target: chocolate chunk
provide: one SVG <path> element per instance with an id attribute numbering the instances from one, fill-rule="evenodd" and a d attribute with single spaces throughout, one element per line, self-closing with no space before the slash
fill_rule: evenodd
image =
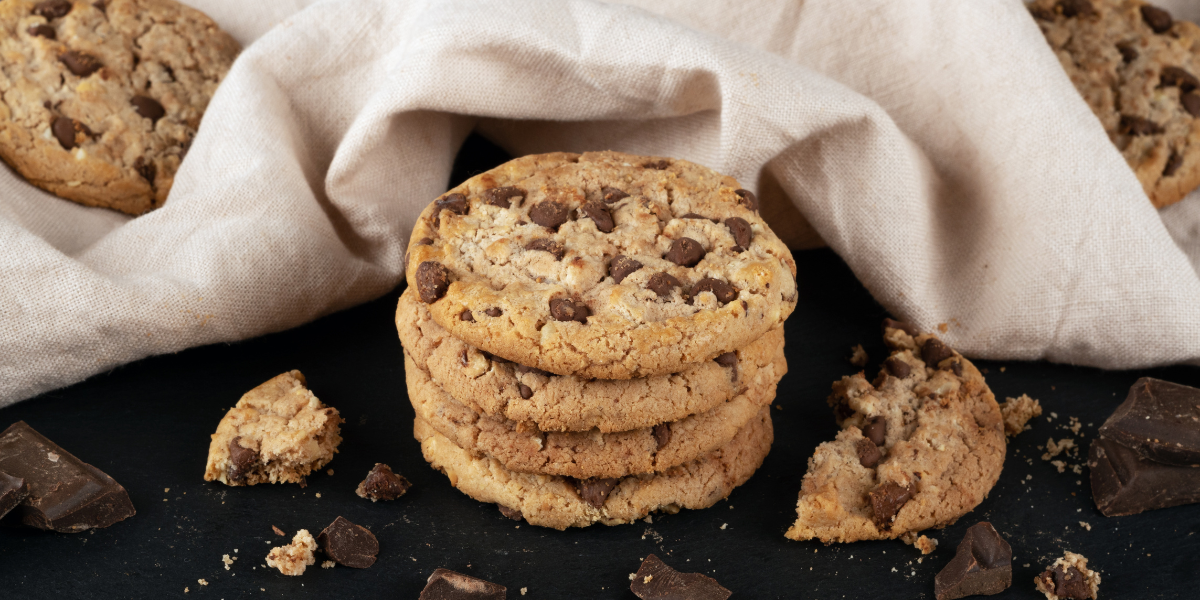
<path id="1" fill-rule="evenodd" d="M 63 149 L 70 150 L 78 146 L 81 134 L 85 139 L 91 136 L 91 131 L 80 122 L 64 117 L 55 117 L 52 123 L 52 132 L 59 142 Z"/>
<path id="2" fill-rule="evenodd" d="M 880 461 L 882 457 L 882 453 L 878 446 L 868 439 L 864 438 L 860 438 L 855 444 L 855 448 L 861 465 L 867 468 L 874 468 Z"/>
<path id="3" fill-rule="evenodd" d="M 56 31 L 52 26 L 45 24 L 39 24 L 30 27 L 27 31 L 28 34 L 32 36 L 43 37 L 52 40 L 56 40 Z"/>
<path id="4" fill-rule="evenodd" d="M 1062 565 L 1043 572 L 1037 577 L 1042 580 L 1045 587 L 1054 591 L 1054 595 L 1063 600 L 1089 600 L 1094 597 L 1091 587 L 1083 573 L 1073 566 L 1069 566 L 1064 569 Z"/>
<path id="5" fill-rule="evenodd" d="M 751 226 L 746 220 L 739 217 L 731 217 L 726 219 L 724 223 L 731 232 L 735 242 L 737 251 L 742 252 L 748 249 L 753 238 L 753 232 Z"/>
<path id="6" fill-rule="evenodd" d="M 525 191 L 515 187 L 505 186 L 486 190 L 483 194 L 484 202 L 489 205 L 497 206 L 506 209 L 511 207 L 511 199 L 525 196 Z"/>
<path id="7" fill-rule="evenodd" d="M 732 595 L 731 591 L 723 587 L 714 579 L 699 573 L 680 573 L 664 563 L 652 553 L 645 558 L 630 585 L 630 590 L 641 600 L 726 600 Z"/>
<path id="8" fill-rule="evenodd" d="M 1099 435 L 1134 450 L 1143 458 L 1171 465 L 1195 467 L 1200 466 L 1200 389 L 1146 377 L 1134 383 L 1125 400 L 1099 429 Z"/>
<path id="9" fill-rule="evenodd" d="M 522 399 L 528 399 L 532 397 L 533 393 L 532 389 L 528 386 L 522 383 L 518 385 L 518 390 L 520 395 Z"/>
<path id="10" fill-rule="evenodd" d="M 501 505 L 497 505 L 502 515 L 507 518 L 517 521 L 523 520 L 523 515 L 521 511 L 517 509 L 511 508 Z"/>
<path id="11" fill-rule="evenodd" d="M 1080 16 L 1094 16 L 1096 12 L 1090 0 L 1061 0 L 1058 4 L 1063 15 L 1068 18 Z"/>
<path id="12" fill-rule="evenodd" d="M 134 508 L 125 489 L 109 476 L 93 466 L 83 462 L 37 432 L 24 422 L 20 420 L 0 434 L 0 470 L 14 477 L 23 479 L 28 487 L 28 495 L 11 514 L 27 526 L 65 533 L 77 533 L 93 528 L 106 527 L 134 515 Z"/>
<path id="13" fill-rule="evenodd" d="M 1171 177 L 1176 173 L 1183 162 L 1183 157 L 1177 151 L 1173 151 L 1166 163 L 1162 175 L 1164 177 Z"/>
<path id="14" fill-rule="evenodd" d="M 891 319 L 886 317 L 883 321 L 882 326 L 885 336 L 888 329 L 894 329 L 902 331 L 912 336 L 915 336 L 919 334 L 915 327 L 907 323 Z"/>
<path id="15" fill-rule="evenodd" d="M 883 362 L 883 368 L 893 376 L 902 379 L 910 375 L 912 370 L 911 366 L 902 360 L 895 356 L 891 356 Z"/>
<path id="16" fill-rule="evenodd" d="M 563 298 L 550 300 L 550 311 L 552 316 L 559 321 L 575 321 L 586 324 L 587 317 L 590 316 L 590 310 L 586 304 Z"/>
<path id="17" fill-rule="evenodd" d="M 165 115 L 165 110 L 161 104 L 152 98 L 146 96 L 138 95 L 131 98 L 131 103 L 137 113 L 141 116 L 151 120 L 152 122 L 156 122 Z"/>
<path id="18" fill-rule="evenodd" d="M 671 293 L 675 288 L 682 287 L 682 283 L 673 276 L 665 272 L 659 272 L 651 277 L 645 286 L 652 291 L 660 298 L 664 299 L 669 298 Z"/>
<path id="19" fill-rule="evenodd" d="M 155 163 L 146 159 L 145 157 L 138 157 L 133 164 L 134 169 L 138 172 L 141 177 L 153 185 L 154 184 L 157 170 Z"/>
<path id="20" fill-rule="evenodd" d="M 1010 546 L 999 534 L 989 522 L 984 521 L 970 527 L 957 548 L 955 556 L 935 577 L 935 600 L 951 600 L 976 595 L 994 595 L 1010 587 L 1012 582 L 1012 551 Z"/>
<path id="21" fill-rule="evenodd" d="M 1151 120 L 1135 116 L 1127 115 L 1122 115 L 1119 124 L 1119 131 L 1124 134 L 1136 136 L 1158 134 L 1163 132 L 1163 128 L 1159 125 Z"/>
<path id="22" fill-rule="evenodd" d="M 603 201 L 607 204 L 612 204 L 629 196 L 630 195 L 621 190 L 613 187 L 604 187 L 601 191 Z"/>
<path id="23" fill-rule="evenodd" d="M 367 568 L 374 564 L 379 550 L 378 541 L 371 531 L 344 518 L 339 516 L 317 536 L 317 543 L 324 553 L 337 563 L 346 566 L 354 568 Z"/>
<path id="24" fill-rule="evenodd" d="M 1188 113 L 1194 117 L 1200 117 L 1200 94 L 1194 92 L 1183 94 L 1180 98 L 1181 105 Z"/>
<path id="25" fill-rule="evenodd" d="M 886 437 L 887 427 L 887 420 L 881 416 L 876 416 L 870 418 L 866 421 L 862 430 L 862 434 L 878 446 L 884 445 Z"/>
<path id="26" fill-rule="evenodd" d="M 561 260 L 565 255 L 565 247 L 559 243 L 547 238 L 540 238 L 531 241 L 525 245 L 525 249 L 530 250 L 547 252 L 554 256 L 556 260 Z"/>
<path id="27" fill-rule="evenodd" d="M 624 255 L 616 255 L 610 263 L 609 271 L 615 283 L 621 283 L 625 277 L 643 267 L 642 263 Z"/>
<path id="28" fill-rule="evenodd" d="M 582 480 L 576 480 L 576 485 L 581 499 L 594 507 L 598 509 L 603 507 L 610 494 L 621 481 L 617 478 L 591 478 Z"/>
<path id="29" fill-rule="evenodd" d="M 706 253 L 702 245 L 697 241 L 687 237 L 683 237 L 673 241 L 668 251 L 665 256 L 666 259 L 676 264 L 686 267 L 693 267 L 701 261 Z"/>
<path id="30" fill-rule="evenodd" d="M 726 352 L 714 358 L 715 362 L 724 367 L 736 366 L 738 363 L 736 352 Z"/>
<path id="31" fill-rule="evenodd" d="M 493 318 L 502 316 L 503 312 L 501 308 L 495 307 L 490 307 L 484 311 L 486 315 Z"/>
<path id="32" fill-rule="evenodd" d="M 435 208 L 439 217 L 442 210 L 447 210 L 457 215 L 466 215 L 469 210 L 469 203 L 466 197 L 460 193 L 453 193 L 440 198 L 435 201 Z"/>
<path id="33" fill-rule="evenodd" d="M 1135 60 L 1139 57 L 1139 53 L 1132 43 L 1128 42 L 1118 43 L 1116 46 L 1125 63 L 1129 63 Z"/>
<path id="34" fill-rule="evenodd" d="M 23 501 L 28 495 L 29 489 L 24 479 L 0 472 L 0 519 Z"/>
<path id="35" fill-rule="evenodd" d="M 680 216 L 679 218 L 684 219 L 692 219 L 711 220 L 709 218 L 694 212 L 690 212 Z"/>
<path id="36" fill-rule="evenodd" d="M 232 439 L 229 444 L 229 464 L 227 470 L 227 474 L 230 480 L 237 482 L 243 481 L 259 462 L 260 456 L 259 452 L 250 448 L 243 447 L 239 442 L 242 438 L 239 436 Z"/>
<path id="37" fill-rule="evenodd" d="M 669 443 L 672 436 L 672 432 L 669 423 L 661 423 L 653 426 L 653 434 L 656 441 L 656 448 L 660 449 Z"/>
<path id="38" fill-rule="evenodd" d="M 65 16 L 72 10 L 73 4 L 68 0 L 46 0 L 35 5 L 32 11 L 34 15 L 42 16 L 48 20 L 51 20 Z"/>
<path id="39" fill-rule="evenodd" d="M 724 281 L 706 276 L 691 287 L 690 295 L 694 298 L 700 293 L 705 291 L 713 293 L 721 304 L 727 303 L 733 300 L 737 297 L 737 293 L 731 285 Z"/>
<path id="40" fill-rule="evenodd" d="M 1145 511 L 1200 502 L 1200 468 L 1165 464 L 1144 458 L 1135 451 L 1101 435 L 1091 445 L 1089 452 L 1090 483 L 1094 500 L 1101 513 L 1109 517 L 1137 514 Z"/>
<path id="41" fill-rule="evenodd" d="M 752 211 L 758 211 L 759 207 L 758 199 L 754 193 L 745 189 L 734 190 L 739 199 L 739 203 L 742 204 Z"/>
<path id="42" fill-rule="evenodd" d="M 921 349 L 921 356 L 927 367 L 936 368 L 945 359 L 951 358 L 955 355 L 952 350 L 938 339 L 934 338 L 929 338 L 925 343 Z"/>
<path id="43" fill-rule="evenodd" d="M 1173 19 L 1169 12 L 1148 4 L 1141 6 L 1140 10 L 1144 21 L 1155 33 L 1162 34 L 1169 30 L 1173 24 Z"/>
<path id="44" fill-rule="evenodd" d="M 421 593 L 418 600 L 506 600 L 506 588 L 497 584 L 442 568 L 438 568 L 427 580 L 427 584 Z"/>
<path id="45" fill-rule="evenodd" d="M 643 168 L 658 170 L 664 170 L 668 168 L 671 164 L 666 160 L 659 160 L 657 161 L 653 161 L 642 164 Z"/>
<path id="46" fill-rule="evenodd" d="M 956 360 L 949 364 L 951 372 L 956 376 L 961 377 L 963 373 L 962 361 Z"/>
<path id="47" fill-rule="evenodd" d="M 460 321 L 473 322 L 475 321 L 472 311 L 469 309 L 463 309 L 459 316 Z"/>
<path id="48" fill-rule="evenodd" d="M 424 303 L 431 304 L 441 299 L 445 294 L 449 285 L 449 271 L 441 264 L 435 261 L 424 261 L 418 266 L 415 277 L 420 298 Z"/>
<path id="49" fill-rule="evenodd" d="M 71 50 L 63 53 L 59 56 L 59 60 L 74 74 L 81 77 L 89 76 L 99 70 L 102 66 L 98 59 L 91 55 L 83 52 Z"/>
<path id="50" fill-rule="evenodd" d="M 530 219 L 537 224 L 555 231 L 563 224 L 569 220 L 569 209 L 565 204 L 555 201 L 543 201 L 533 206 L 529 212 Z"/>
<path id="51" fill-rule="evenodd" d="M 582 210 L 595 224 L 598 230 L 604 233 L 609 233 L 613 231 L 614 227 L 614 221 L 606 206 L 602 203 L 597 201 L 589 201 L 583 205 Z"/>
<path id="52" fill-rule="evenodd" d="M 1182 92 L 1188 92 L 1193 91 L 1200 87 L 1200 80 L 1186 70 L 1182 68 L 1174 66 L 1167 66 L 1162 69 L 1160 79 L 1160 85 L 1164 87 L 1179 87 Z"/>
<path id="53" fill-rule="evenodd" d="M 366 477 L 356 488 L 356 494 L 360 497 L 374 501 L 383 500 L 394 500 L 404 494 L 411 486 L 407 479 L 400 475 L 393 472 L 388 465 L 381 463 L 376 463 Z"/>
<path id="54" fill-rule="evenodd" d="M 898 513 L 907 502 L 912 498 L 914 491 L 912 486 L 904 487 L 892 481 L 888 481 L 878 486 L 872 491 L 868 493 L 873 510 L 873 519 L 876 526 L 881 530 L 889 530 Z"/>

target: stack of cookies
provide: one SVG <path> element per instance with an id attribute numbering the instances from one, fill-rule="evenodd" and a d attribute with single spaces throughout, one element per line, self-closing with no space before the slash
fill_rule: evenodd
<path id="1" fill-rule="evenodd" d="M 762 462 L 773 440 L 769 408 L 786 367 L 782 324 L 796 304 L 795 265 L 788 250 L 759 216 L 756 197 L 731 178 L 685 161 L 608 152 L 525 156 L 472 178 L 435 200 L 418 219 L 406 255 L 408 288 L 400 298 L 395 322 L 404 348 L 408 392 L 416 413 L 414 432 L 428 461 L 447 475 L 454 486 L 477 500 L 497 504 L 506 516 L 553 528 L 632 522 L 652 512 L 711 506 L 749 478 Z"/>

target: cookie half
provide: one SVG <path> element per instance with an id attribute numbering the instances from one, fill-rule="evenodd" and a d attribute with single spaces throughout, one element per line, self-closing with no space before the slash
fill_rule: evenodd
<path id="1" fill-rule="evenodd" d="M 781 324 L 796 306 L 795 266 L 789 251 L 758 215 L 756 198 L 731 178 L 686 161 L 607 152 L 581 154 L 557 153 L 522 157 L 466 181 L 433 202 L 420 216 L 408 246 L 407 279 L 438 324 L 460 339 L 494 355 L 548 372 L 606 379 L 625 379 L 673 373 L 746 345 Z"/>
<path id="2" fill-rule="evenodd" d="M 66 199 L 137 215 L 161 206 L 168 196 L 175 174 L 198 127 L 209 101 L 240 50 L 238 43 L 201 12 L 171 0 L 103 0 L 99 2 L 60 0 L 7 0 L 0 3 L 2 97 L 0 101 L 0 157 L 33 184 Z"/>
<path id="3" fill-rule="evenodd" d="M 717 360 L 690 365 L 678 373 L 626 380 L 587 379 L 569 375 L 559 376 L 511 362 L 482 351 L 455 338 L 433 320 L 427 308 L 416 299 L 416 291 L 409 287 L 400 297 L 395 321 L 405 350 L 453 398 L 478 414 L 531 424 L 540 431 L 589 431 L 596 428 L 603 433 L 620 432 L 650 427 L 714 409 L 747 391 L 747 382 L 757 381 L 764 371 L 768 380 L 781 378 L 786 372 L 783 328 L 773 329 L 747 346 Z"/>
<path id="4" fill-rule="evenodd" d="M 446 474 L 453 486 L 474 499 L 500 505 L 505 515 L 524 519 L 531 524 L 563 530 L 569 527 L 584 527 L 598 522 L 609 525 L 630 523 L 655 511 L 674 513 L 682 508 L 697 509 L 706 508 L 729 495 L 732 490 L 749 479 L 768 453 L 773 437 L 769 410 L 765 408 L 725 446 L 701 458 L 657 474 L 633 475 L 621 478 L 581 480 L 565 477 L 517 473 L 507 470 L 495 459 L 475 456 L 454 444 L 421 419 L 415 419 L 414 435 L 420 441 L 425 459 Z"/>
<path id="5" fill-rule="evenodd" d="M 798 519 L 785 535 L 794 540 L 819 539 L 827 543 L 896 538 L 911 532 L 952 524 L 984 499 L 1001 474 L 1006 450 L 1003 420 L 998 405 L 977 368 L 931 334 L 915 335 L 894 321 L 884 334 L 893 351 L 872 383 L 860 373 L 835 382 L 830 400 L 842 430 L 833 441 L 820 444 L 809 460 L 797 507 Z"/>

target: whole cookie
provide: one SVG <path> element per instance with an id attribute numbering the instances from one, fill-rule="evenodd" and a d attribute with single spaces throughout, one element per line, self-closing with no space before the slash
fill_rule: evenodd
<path id="1" fill-rule="evenodd" d="M 782 328 L 773 329 L 747 346 L 719 359 L 691 365 L 674 374 L 627 380 L 591 380 L 568 375 L 560 376 L 516 364 L 479 350 L 459 340 L 433 321 L 427 308 L 416 299 L 416 291 L 408 287 L 398 302 L 396 323 L 405 352 L 421 365 L 447 394 L 476 413 L 534 425 L 540 431 L 581 431 L 620 432 L 645 428 L 712 410 L 742 393 L 767 370 L 766 380 L 778 381 L 787 371 L 783 350 L 784 338 Z"/>
<path id="2" fill-rule="evenodd" d="M 417 222 L 408 249 L 407 278 L 436 321 L 456 337 L 494 355 L 553 373 L 605 379 L 625 379 L 670 373 L 744 346 L 781 324 L 796 305 L 795 265 L 789 252 L 758 215 L 755 195 L 738 187 L 737 181 L 690 162 L 609 152 L 581 154 L 558 153 L 522 157 L 468 180 L 430 204 Z"/>
<path id="3" fill-rule="evenodd" d="M 900 324 L 892 322 L 884 337 L 894 350 L 873 383 L 860 373 L 840 380 L 829 398 L 842 429 L 834 441 L 822 443 L 809 460 L 797 507 L 798 519 L 785 535 L 794 540 L 820 539 L 826 543 L 895 538 L 929 528 L 950 525 L 981 502 L 995 484 L 1002 469 L 1007 446 L 1000 409 L 978 370 L 967 360 L 929 334 L 914 336 Z"/>
<path id="4" fill-rule="evenodd" d="M 207 104 L 241 47 L 203 13 L 171 0 L 103 0 L 98 2 L 59 0 L 7 0 L 0 3 L 1 52 L 0 73 L 0 157 L 33 184 L 66 199 L 137 215 L 161 206 L 167 197 L 175 174 L 198 127 Z"/>
<path id="5" fill-rule="evenodd" d="M 1138 178 L 1154 205 L 1161 208 L 1179 201 L 1200 184 L 1200 69 L 1200 27 L 1190 22 L 1174 21 L 1168 12 L 1138 0 L 1038 0 L 1028 6 L 1060 62 Z"/>
<path id="6" fill-rule="evenodd" d="M 509 472 L 495 459 L 475 456 L 454 444 L 421 419 L 415 419 L 414 436 L 420 441 L 425 459 L 434 467 L 443 471 L 456 488 L 476 500 L 499 504 L 504 515 L 524 519 L 531 524 L 563 530 L 569 527 L 583 527 L 599 522 L 608 525 L 626 524 L 645 517 L 652 511 L 677 512 L 680 508 L 704 509 L 726 497 L 756 471 L 769 451 L 773 436 L 769 409 L 765 408 L 725 446 L 701 458 L 656 474 L 633 475 L 622 478 L 579 480 L 573 478 Z"/>
<path id="7" fill-rule="evenodd" d="M 598 477 L 603 478 L 664 471 L 670 467 L 693 460 L 727 443 L 775 397 L 776 382 L 763 370 L 758 381 L 751 382 L 746 392 L 704 413 L 690 416 L 681 420 L 630 431 L 605 433 L 595 430 L 584 432 L 542 432 L 531 424 L 511 421 L 500 417 L 479 415 L 451 397 L 406 352 L 405 367 L 409 397 L 418 417 L 464 450 L 493 457 L 510 471 L 585 478 Z"/>

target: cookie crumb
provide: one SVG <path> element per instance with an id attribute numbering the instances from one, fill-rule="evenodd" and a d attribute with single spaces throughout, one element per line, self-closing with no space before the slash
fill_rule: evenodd
<path id="1" fill-rule="evenodd" d="M 527 591 L 527 587 L 523 587 L 520 589 L 520 593 L 522 596 L 526 595 Z"/>
<path id="2" fill-rule="evenodd" d="M 302 574 L 308 566 L 315 564 L 316 560 L 313 554 L 317 547 L 316 541 L 307 530 L 301 528 L 293 538 L 291 544 L 273 548 L 267 556 L 266 561 L 268 565 L 277 569 L 283 574 L 291 576 L 297 576 Z"/>
<path id="3" fill-rule="evenodd" d="M 335 561 L 331 560 L 327 560 L 322 562 L 320 566 L 324 569 L 328 569 L 332 568 L 336 565 Z"/>
<path id="4" fill-rule="evenodd" d="M 237 559 L 237 557 L 232 557 L 228 554 L 224 554 L 222 558 L 224 565 L 225 570 L 229 571 L 231 566 Z"/>
<path id="5" fill-rule="evenodd" d="M 272 529 L 276 535 L 280 536 L 284 536 L 286 535 L 284 531 L 277 527 L 273 525 L 272 524 Z M 266 542 L 269 543 L 271 542 Z"/>
<path id="6" fill-rule="evenodd" d="M 331 468 L 326 470 L 326 472 L 328 476 L 333 476 L 334 474 L 334 469 Z"/>
<path id="7" fill-rule="evenodd" d="M 1079 522 L 1079 523 L 1081 527 L 1082 527 L 1088 531 L 1091 531 L 1092 529 L 1091 525 L 1089 523 L 1082 521 Z"/>
<path id="8" fill-rule="evenodd" d="M 727 523 L 723 523 L 720 529 L 723 530 L 727 529 Z"/>
<path id="9" fill-rule="evenodd" d="M 1048 600 L 1058 600 L 1062 598 L 1087 599 L 1096 600 L 1098 593 L 1098 589 L 1101 579 L 1099 574 L 1087 568 L 1088 560 L 1081 555 L 1066 550 L 1063 557 L 1058 558 L 1049 568 L 1034 579 L 1037 590 L 1043 593 Z"/>
<path id="10" fill-rule="evenodd" d="M 321 498 L 321 494 L 318 492 L 314 494 L 316 498 Z"/>
<path id="11" fill-rule="evenodd" d="M 204 579 L 198 579 L 198 583 L 202 586 L 207 586 L 208 584 L 208 582 Z"/>
<path id="12" fill-rule="evenodd" d="M 1053 438 L 1049 438 L 1045 448 L 1046 452 L 1042 456 L 1043 461 L 1049 461 L 1060 454 L 1076 447 L 1074 439 L 1070 438 L 1064 438 L 1056 443 Z"/>
<path id="13" fill-rule="evenodd" d="M 1026 393 L 1016 398 L 1007 398 L 1005 402 L 1000 405 L 1001 412 L 1004 422 L 1006 436 L 1013 437 L 1025 430 L 1028 421 L 1042 414 L 1042 409 L 1038 400 L 1030 398 Z"/>
<path id="14" fill-rule="evenodd" d="M 1053 460 L 1049 462 L 1054 466 L 1055 466 L 1058 472 L 1061 473 L 1065 472 L 1066 464 L 1063 460 Z"/>
<path id="15" fill-rule="evenodd" d="M 867 363 L 869 359 L 867 354 L 860 343 L 851 349 L 851 355 L 849 358 L 849 362 L 853 365 L 859 367 L 864 367 Z"/>

